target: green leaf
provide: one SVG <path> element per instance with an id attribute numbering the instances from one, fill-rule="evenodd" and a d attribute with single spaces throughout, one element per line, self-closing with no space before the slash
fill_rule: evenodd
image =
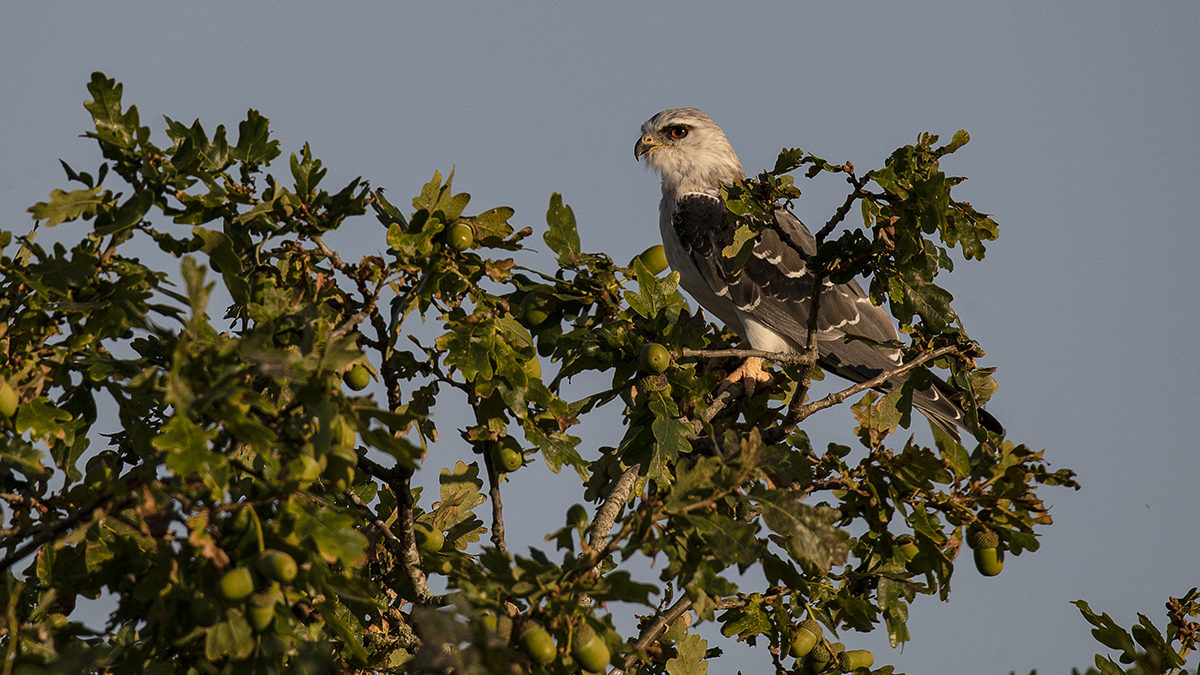
<path id="1" fill-rule="evenodd" d="M 28 209 L 36 221 L 45 221 L 44 225 L 48 227 L 80 218 L 90 219 L 95 216 L 97 209 L 109 201 L 109 193 L 105 191 L 104 196 L 100 196 L 100 187 L 96 187 L 76 190 L 67 193 L 57 188 L 51 192 L 49 202 L 38 202 Z"/>
<path id="2" fill-rule="evenodd" d="M 540 449 L 549 469 L 557 474 L 563 465 L 572 466 L 584 481 L 588 478 L 588 463 L 583 460 L 576 448 L 581 439 L 567 434 L 562 431 L 554 431 L 548 434 L 543 432 L 533 424 L 525 426 L 525 434 L 528 440 L 536 444 Z"/>
<path id="3" fill-rule="evenodd" d="M 669 659 L 665 665 L 668 675 L 707 675 L 707 663 L 705 659 L 707 652 L 707 641 L 696 634 L 688 634 L 676 643 L 676 656 Z"/>
<path id="4" fill-rule="evenodd" d="M 238 660 L 245 659 L 253 653 L 256 643 L 251 628 L 238 609 L 230 609 L 226 615 L 227 619 L 207 629 L 205 640 L 205 657 L 213 662 L 218 662 L 228 657 Z"/>
<path id="5" fill-rule="evenodd" d="M 235 301 L 242 304 L 246 303 L 249 298 L 249 285 L 243 273 L 243 263 L 234 246 L 233 240 L 225 233 L 197 226 L 193 228 L 193 234 L 204 242 L 202 251 L 209 255 L 212 266 L 220 272 L 225 283 Z"/>
<path id="6" fill-rule="evenodd" d="M 1094 613 L 1086 602 L 1082 600 L 1071 602 L 1078 608 L 1085 619 L 1095 627 L 1091 632 L 1095 639 L 1109 648 L 1132 654 L 1136 651 L 1133 638 L 1106 613 L 1100 614 Z"/>
<path id="7" fill-rule="evenodd" d="M 790 554 L 796 559 L 810 563 L 824 572 L 845 562 L 850 549 L 850 535 L 832 525 L 839 519 L 837 511 L 826 506 L 810 506 L 801 502 L 805 495 L 791 491 L 757 489 L 749 496 L 760 506 L 765 524 L 773 531 L 784 537 Z"/>
<path id="8" fill-rule="evenodd" d="M 316 604 L 326 623 L 341 640 L 354 658 L 361 662 L 366 662 L 368 658 L 367 652 L 362 643 L 360 637 L 363 633 L 363 628 L 356 619 L 344 605 L 329 600 Z"/>
<path id="9" fill-rule="evenodd" d="M 239 123 L 238 128 L 239 135 L 236 146 L 230 149 L 230 155 L 235 159 L 248 164 L 268 164 L 281 153 L 279 141 L 270 139 L 269 120 L 261 115 L 258 110 L 249 109 L 245 120 Z"/>
<path id="10" fill-rule="evenodd" d="M 599 601 L 629 602 L 649 605 L 651 596 L 656 595 L 660 589 L 654 585 L 634 581 L 631 574 L 624 570 L 615 570 L 597 579 L 595 584 L 589 592 L 590 596 Z"/>
<path id="11" fill-rule="evenodd" d="M 691 453 L 691 445 L 687 438 L 692 431 L 690 426 L 678 419 L 674 404 L 664 400 L 661 394 L 655 393 L 650 400 L 649 407 L 656 417 L 651 427 L 655 442 L 650 464 L 647 468 L 647 476 L 656 482 L 662 488 L 668 487 L 673 482 L 672 469 L 681 454 Z"/>
<path id="12" fill-rule="evenodd" d="M 755 536 L 757 525 L 737 521 L 721 513 L 712 513 L 701 516 L 685 516 L 686 520 L 705 544 L 709 553 L 726 565 L 736 564 L 744 568 L 758 558 L 760 547 Z"/>
<path id="13" fill-rule="evenodd" d="M 544 240 L 550 248 L 558 254 L 558 265 L 565 267 L 574 267 L 580 259 L 580 241 L 573 212 L 569 206 L 563 204 L 562 197 L 559 193 L 554 193 L 551 198 L 546 217 L 548 228 L 547 232 L 543 235 Z"/>
<path id="14" fill-rule="evenodd" d="M 528 329 L 519 322 L 510 316 L 503 316 L 496 319 L 496 325 L 505 343 L 516 349 L 532 349 L 534 345 L 533 338 Z"/>
<path id="15" fill-rule="evenodd" d="M 721 633 L 727 637 L 756 635 L 766 633 L 772 629 L 771 622 L 762 608 L 760 602 L 750 601 L 742 607 L 729 610 L 720 618 L 723 623 Z"/>
<path id="16" fill-rule="evenodd" d="M 303 200 L 309 199 L 315 192 L 318 185 L 327 173 L 327 170 L 322 168 L 322 161 L 314 158 L 308 143 L 305 143 L 299 157 L 294 153 L 290 156 L 290 166 L 292 175 L 295 181 L 295 192 Z"/>
<path id="17" fill-rule="evenodd" d="M 951 153 L 962 147 L 968 143 L 970 139 L 970 135 L 964 130 L 957 130 L 954 134 L 950 143 L 939 150 L 939 154 L 946 154 Z"/>
<path id="18" fill-rule="evenodd" d="M 228 461 L 224 455 L 213 451 L 210 445 L 217 435 L 216 429 L 206 429 L 177 414 L 169 420 L 158 435 L 152 439 L 151 444 L 166 455 L 165 461 L 167 468 L 186 479 L 196 476 L 209 488 L 214 496 L 223 492 L 230 478 L 230 471 Z"/>
<path id="19" fill-rule="evenodd" d="M 87 88 L 94 98 L 83 105 L 92 115 L 96 129 L 95 133 L 90 135 L 102 141 L 127 149 L 133 148 L 140 137 L 148 136 L 148 129 L 139 126 L 139 117 L 135 105 L 125 112 L 121 110 L 122 85 L 98 72 L 93 72 Z"/>
<path id="20" fill-rule="evenodd" d="M 445 351 L 445 365 L 458 369 L 462 374 L 464 379 L 469 382 L 490 380 L 494 373 L 491 357 L 496 341 L 496 326 L 493 320 L 485 320 L 470 324 L 463 323 L 454 326 L 454 331 L 437 338 L 436 345 Z"/>
<path id="21" fill-rule="evenodd" d="M 748 224 L 740 224 L 735 231 L 733 237 L 733 241 L 727 246 L 722 249 L 721 256 L 728 258 L 737 258 L 743 264 L 748 255 L 747 247 L 752 247 L 753 242 L 757 237 L 757 233 Z"/>
<path id="22" fill-rule="evenodd" d="M 112 214 L 111 219 L 98 219 L 96 225 L 96 233 L 103 235 L 118 233 L 133 227 L 145 216 L 153 202 L 154 194 L 148 190 L 142 190 L 136 192 Z"/>
<path id="23" fill-rule="evenodd" d="M 293 519 L 293 531 L 301 538 L 310 538 L 321 557 L 330 562 L 340 561 L 352 568 L 357 568 L 365 561 L 366 537 L 353 527 L 355 519 L 350 516 L 316 504 L 305 504 L 298 498 L 292 498 L 287 503 L 285 510 Z"/>
<path id="24" fill-rule="evenodd" d="M 660 279 L 651 273 L 639 259 L 635 259 L 633 266 L 638 283 L 638 291 L 625 291 L 624 296 L 631 309 L 644 318 L 654 319 L 667 308 L 678 309 L 682 301 L 676 290 L 679 280 L 679 273 L 674 270 Z"/>
<path id="25" fill-rule="evenodd" d="M 473 509 L 487 500 L 482 493 L 483 483 L 479 476 L 479 467 L 476 463 L 466 464 L 460 460 L 455 463 L 454 469 L 443 468 L 439 474 L 440 492 L 440 502 L 431 515 L 431 524 L 442 530 L 448 530 L 460 523 L 473 518 Z"/>
<path id="26" fill-rule="evenodd" d="M 918 315 L 931 331 L 942 332 L 948 329 L 958 320 L 950 305 L 954 297 L 947 291 L 918 277 L 911 275 L 907 277 L 897 276 L 889 278 L 889 296 L 894 316 L 904 324 L 909 323 L 914 314 Z"/>

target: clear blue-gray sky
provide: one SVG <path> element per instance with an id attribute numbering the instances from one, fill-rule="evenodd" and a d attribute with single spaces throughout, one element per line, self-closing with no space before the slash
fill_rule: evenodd
<path id="1" fill-rule="evenodd" d="M 985 2 L 723 3 L 339 3 L 149 2 L 57 3 L 8 1 L 0 12 L 0 225 L 21 232 L 31 224 L 25 208 L 65 183 L 58 159 L 92 171 L 100 160 L 93 144 L 77 136 L 88 128 L 85 84 L 94 69 L 125 83 L 125 95 L 161 135 L 161 115 L 234 127 L 250 107 L 263 111 L 288 152 L 308 141 L 330 169 L 330 184 L 362 174 L 402 202 L 437 170 L 456 169 L 455 187 L 473 194 L 473 207 L 514 206 L 518 222 L 540 228 L 550 193 L 560 191 L 575 210 L 585 247 L 624 260 L 657 241 L 657 178 L 633 161 L 632 149 L 640 123 L 663 107 L 700 106 L 724 127 L 749 172 L 771 166 L 780 147 L 796 146 L 866 170 L 923 131 L 969 130 L 973 141 L 945 163 L 949 172 L 970 177 L 960 193 L 999 222 L 1001 234 L 983 263 L 961 264 L 948 282 L 969 332 L 982 341 L 1001 387 L 990 406 L 1015 439 L 1046 450 L 1051 464 L 1077 469 L 1084 490 L 1046 490 L 1056 523 L 1045 531 L 1040 552 L 1009 560 L 1003 575 L 985 580 L 964 566 L 947 603 L 922 598 L 911 610 L 912 643 L 893 651 L 881 637 L 842 636 L 908 673 L 1061 673 L 1089 664 L 1098 646 L 1070 601 L 1082 597 L 1128 626 L 1140 610 L 1162 625 L 1165 599 L 1200 584 L 1199 455 L 1195 436 L 1200 222 L 1195 203 L 1200 183 L 1200 3 Z M 576 478 L 529 472 L 525 500 L 511 497 L 507 507 L 544 532 L 560 522 L 543 516 L 546 494 L 569 500 Z M 712 673 L 769 672 L 765 653 L 738 649 L 710 667 Z M 839 197 L 834 189 L 814 186 L 796 206 L 801 218 L 822 222 Z M 814 440 L 845 431 L 849 415 L 835 412 L 813 429 Z M 381 248 L 374 231 L 351 247 Z"/>

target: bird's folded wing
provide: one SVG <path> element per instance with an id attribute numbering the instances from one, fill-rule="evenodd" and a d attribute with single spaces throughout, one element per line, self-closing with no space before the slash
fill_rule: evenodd
<path id="1" fill-rule="evenodd" d="M 735 258 L 725 256 L 722 251 L 733 242 L 737 223 L 728 220 L 725 206 L 719 198 L 705 193 L 692 193 L 677 200 L 673 221 L 680 243 L 689 253 L 701 276 L 718 297 L 735 305 L 739 310 L 782 337 L 798 351 L 807 343 L 808 322 L 815 280 L 804 260 L 816 252 L 814 237 L 797 218 L 786 210 L 777 210 L 775 227 L 764 229 L 754 242 L 751 254 L 741 266 Z M 884 349 L 861 342 L 846 342 L 843 337 L 850 334 L 881 342 L 899 339 L 887 311 L 872 303 L 856 281 L 844 284 L 823 284 L 817 326 L 819 341 L 845 344 L 845 363 L 882 369 L 895 366 L 895 350 Z M 831 345 L 823 345 L 822 353 Z"/>

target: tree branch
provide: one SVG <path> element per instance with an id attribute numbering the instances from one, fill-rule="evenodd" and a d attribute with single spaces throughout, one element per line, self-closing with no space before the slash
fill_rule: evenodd
<path id="1" fill-rule="evenodd" d="M 702 350 L 683 348 L 679 354 L 684 357 L 711 358 L 749 358 L 753 357 L 791 365 L 803 365 L 815 363 L 815 356 L 803 353 L 787 352 L 772 352 L 750 349 L 724 349 Z"/>
<path id="2" fill-rule="evenodd" d="M 25 544 L 17 548 L 0 560 L 0 572 L 8 571 L 11 566 L 44 544 L 54 539 L 64 531 L 80 523 L 92 520 L 98 510 L 109 511 L 115 509 L 120 510 L 132 504 L 135 498 L 129 496 L 102 509 L 104 505 L 112 499 L 112 495 L 106 494 L 98 497 L 91 502 L 77 509 L 61 520 L 33 529 L 34 533 Z"/>
<path id="3" fill-rule="evenodd" d="M 865 177 L 861 179 L 855 176 L 853 165 L 848 161 L 843 165 L 843 169 L 848 175 L 847 180 L 854 188 L 830 219 L 815 235 L 818 246 L 847 215 L 854 202 L 865 195 L 863 188 L 868 181 Z"/>
<path id="4" fill-rule="evenodd" d="M 421 568 L 419 553 L 416 546 L 412 510 L 413 506 L 410 487 L 411 470 L 398 467 L 386 468 L 363 456 L 359 457 L 359 467 L 388 484 L 397 502 L 396 511 L 396 523 L 400 528 L 400 536 L 394 535 L 386 524 L 376 518 L 368 509 L 367 513 L 375 520 L 374 524 L 384 532 L 386 537 L 390 534 L 397 539 L 398 545 L 397 553 L 400 557 L 402 565 L 417 595 L 416 602 L 420 604 L 442 604 L 438 597 L 429 590 L 426 576 Z M 355 501 L 358 496 L 354 496 L 350 501 Z"/>
<path id="5" fill-rule="evenodd" d="M 856 384 L 811 403 L 791 406 L 788 415 L 783 424 L 770 430 L 764 434 L 764 441 L 769 444 L 778 442 L 790 434 L 797 424 L 818 411 L 840 404 L 850 397 L 862 392 L 879 387 L 889 381 L 941 356 L 959 351 L 957 346 L 949 345 L 922 354 L 910 361 L 894 369 L 883 372 L 871 379 Z M 800 396 L 798 391 L 794 401 Z"/>
<path id="6" fill-rule="evenodd" d="M 496 469 L 491 453 L 484 450 L 483 459 L 489 482 L 489 497 L 492 508 L 492 524 L 491 539 L 493 543 L 501 553 L 506 553 L 505 527 L 503 517 L 503 507 L 500 490 L 500 476 Z"/>
<path id="7" fill-rule="evenodd" d="M 634 650 L 643 651 L 664 632 L 671 624 L 692 607 L 692 602 L 685 594 L 669 608 L 665 610 L 660 610 L 642 630 L 637 641 L 633 646 Z M 636 654 L 630 654 L 624 658 L 622 667 L 617 667 L 610 671 L 610 675 L 624 675 L 626 669 L 630 668 L 637 659 Z"/>

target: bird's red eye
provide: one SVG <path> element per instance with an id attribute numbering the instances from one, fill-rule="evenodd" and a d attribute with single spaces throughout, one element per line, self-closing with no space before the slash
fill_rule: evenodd
<path id="1" fill-rule="evenodd" d="M 686 126 L 674 126 L 669 129 L 669 134 L 672 138 L 677 139 L 682 139 L 686 137 L 689 131 Z"/>

